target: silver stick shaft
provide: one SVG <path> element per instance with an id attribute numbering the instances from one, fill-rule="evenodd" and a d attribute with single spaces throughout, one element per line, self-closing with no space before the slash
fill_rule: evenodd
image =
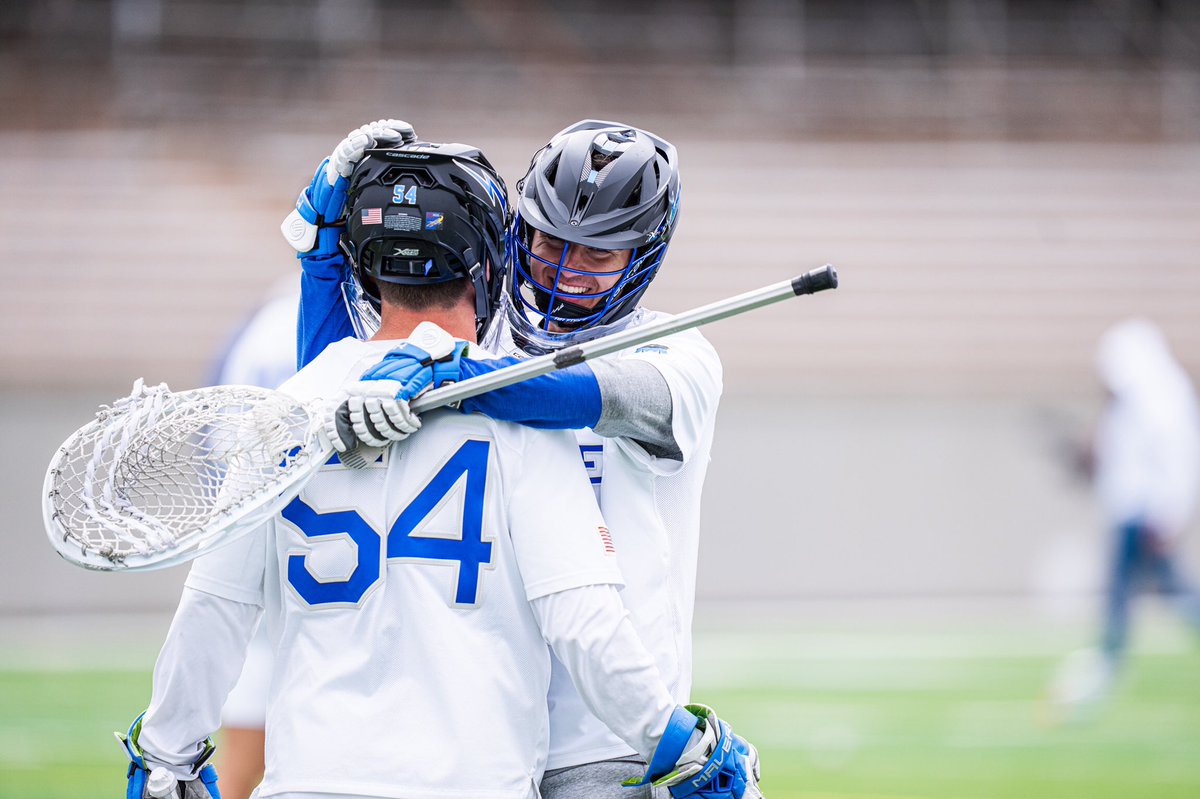
<path id="1" fill-rule="evenodd" d="M 572 346 L 559 351 L 531 358 L 514 365 L 427 392 L 412 403 L 412 410 L 419 413 L 520 382 L 681 331 L 733 316 L 793 297 L 834 288 L 838 285 L 837 272 L 828 264 L 797 277 L 693 309 L 680 314 Z"/>

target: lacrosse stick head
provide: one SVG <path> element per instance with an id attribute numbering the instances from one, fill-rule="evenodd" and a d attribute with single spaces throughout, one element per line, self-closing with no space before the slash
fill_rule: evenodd
<path id="1" fill-rule="evenodd" d="M 68 438 L 52 458 L 44 483 L 43 518 L 50 542 L 65 559 L 83 567 L 101 570 L 144 570 L 176 565 L 255 529 L 282 508 L 333 452 L 318 430 L 313 410 L 284 393 L 250 386 L 223 386 L 173 393 L 164 384 L 148 389 L 139 380 L 130 396 L 100 410 L 95 419 Z"/>

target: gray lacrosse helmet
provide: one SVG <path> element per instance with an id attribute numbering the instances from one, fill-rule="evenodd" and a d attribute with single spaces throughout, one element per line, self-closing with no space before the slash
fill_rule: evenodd
<path id="1" fill-rule="evenodd" d="M 507 286 L 512 312 L 508 315 L 518 344 L 533 338 L 539 349 L 556 349 L 594 328 L 611 324 L 631 313 L 661 266 L 678 218 L 680 187 L 677 151 L 670 143 L 642 129 L 615 122 L 584 120 L 563 130 L 533 156 L 528 173 L 519 184 L 511 241 L 513 251 Z M 565 292 L 559 284 L 562 277 L 585 272 L 568 266 L 568 244 L 603 250 L 632 250 L 628 264 L 619 270 L 589 274 L 618 277 L 611 288 L 591 293 Z M 531 244 L 535 230 L 564 242 L 557 262 L 534 254 Z M 537 262 L 553 270 L 553 280 L 546 284 L 534 277 Z M 552 324 L 567 333 L 551 334 L 548 329 Z"/>

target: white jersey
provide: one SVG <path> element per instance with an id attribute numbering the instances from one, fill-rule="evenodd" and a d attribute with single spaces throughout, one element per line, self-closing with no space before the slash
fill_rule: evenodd
<path id="1" fill-rule="evenodd" d="M 722 391 L 722 368 L 716 351 L 696 328 L 610 355 L 606 359 L 639 359 L 654 366 L 666 380 L 671 392 L 673 434 L 683 460 L 654 457 L 628 438 L 603 438 L 588 430 L 575 431 L 579 449 L 613 540 L 625 583 L 621 596 L 639 636 L 655 658 L 661 676 L 678 704 L 688 703 L 692 678 L 692 628 L 698 548 L 701 492 L 710 457 L 717 405 Z M 555 659 L 549 696 L 551 717 L 550 770 L 634 754 L 631 749 L 590 712 L 561 664 Z M 487 340 L 490 347 L 521 356 L 506 328 L 497 328 Z M 638 309 L 624 328 L 650 322 L 670 315 Z"/>
<path id="2" fill-rule="evenodd" d="M 389 797 L 429 796 L 516 799 L 534 796 L 545 762 L 548 735 L 547 693 L 551 671 L 550 656 L 529 601 L 579 586 L 620 583 L 620 575 L 570 433 L 536 431 L 482 417 L 445 411 L 426 414 L 421 434 L 392 447 L 376 465 L 357 472 L 334 464 L 323 469 L 286 509 L 259 533 L 195 561 L 187 587 L 241 603 L 261 605 L 276 655 L 268 702 L 266 770 L 259 797 L 298 791 Z M 398 342 L 343 340 L 332 345 L 281 389 L 303 400 L 324 395 L 375 363 Z"/>
<path id="3" fill-rule="evenodd" d="M 296 373 L 296 334 L 299 294 L 298 280 L 290 278 L 278 286 L 277 295 L 264 303 L 238 331 L 236 337 L 224 354 L 217 370 L 216 384 L 251 385 L 275 389 Z M 264 628 L 260 628 L 250 644 L 239 680 L 229 695 L 222 712 L 222 727 L 262 730 L 265 723 L 267 694 L 272 666 L 272 651 Z"/>
<path id="4" fill-rule="evenodd" d="M 1191 380 L 1173 356 L 1162 333 L 1149 322 L 1134 319 L 1119 323 L 1103 335 L 1097 354 L 1098 369 L 1112 397 L 1096 436 L 1096 488 L 1110 523 L 1117 525 L 1140 521 L 1153 527 L 1159 534 L 1169 537 L 1178 536 L 1192 520 L 1200 490 L 1200 404 Z"/>

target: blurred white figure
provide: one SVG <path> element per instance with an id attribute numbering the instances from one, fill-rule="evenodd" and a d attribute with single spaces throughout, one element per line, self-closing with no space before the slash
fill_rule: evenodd
<path id="1" fill-rule="evenodd" d="M 1112 534 L 1112 554 L 1103 632 L 1099 648 L 1074 654 L 1061 667 L 1053 688 L 1053 697 L 1069 720 L 1089 716 L 1109 693 L 1127 647 L 1130 603 L 1141 584 L 1147 580 L 1168 597 L 1188 622 L 1200 632 L 1200 596 L 1186 581 L 1176 557 L 1179 539 L 1192 520 L 1200 490 L 1200 405 L 1189 377 L 1174 358 L 1161 331 L 1148 320 L 1132 319 L 1116 324 L 1101 337 L 1096 357 L 1098 373 L 1108 393 L 1108 403 L 1095 437 L 1090 465 L 1094 486 Z"/>
<path id="2" fill-rule="evenodd" d="M 247 799 L 263 777 L 264 758 L 266 703 L 273 656 L 264 627 L 260 626 L 250 643 L 241 676 L 230 694 L 222 711 L 221 743 L 216 756 L 221 782 L 221 792 L 224 799 Z M 251 385 L 275 389 L 296 372 L 296 331 L 299 296 L 299 278 L 290 276 L 272 288 L 267 300 L 238 331 L 217 367 L 214 383 Z"/>

